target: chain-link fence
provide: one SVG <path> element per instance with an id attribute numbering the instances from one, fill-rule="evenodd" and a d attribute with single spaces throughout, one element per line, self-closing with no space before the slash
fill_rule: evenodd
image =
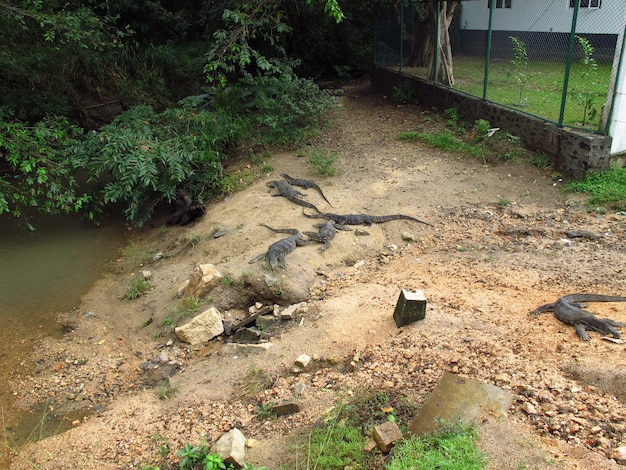
<path id="1" fill-rule="evenodd" d="M 543 118 L 559 125 L 602 132 L 610 113 L 612 92 L 623 49 L 626 17 L 626 2 L 610 0 L 465 0 L 460 2 L 448 26 L 449 45 L 452 57 L 451 79 L 443 83 L 469 94 Z M 453 3 L 434 0 L 425 0 L 403 3 L 379 3 L 374 6 L 374 64 L 440 83 L 438 60 L 443 56 L 434 54 L 435 50 L 447 47 L 445 34 L 440 34 L 435 25 L 446 24 L 440 18 L 446 14 L 440 5 Z"/>

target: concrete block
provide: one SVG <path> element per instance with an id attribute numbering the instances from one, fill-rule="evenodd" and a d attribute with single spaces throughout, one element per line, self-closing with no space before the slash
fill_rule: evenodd
<path id="1" fill-rule="evenodd" d="M 419 320 L 423 320 L 425 317 L 427 301 L 424 294 L 421 290 L 409 291 L 402 289 L 393 315 L 396 324 L 398 328 L 405 326 Z"/>

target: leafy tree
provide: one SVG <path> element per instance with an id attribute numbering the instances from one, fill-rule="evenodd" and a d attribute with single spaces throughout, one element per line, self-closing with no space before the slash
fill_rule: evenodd
<path id="1" fill-rule="evenodd" d="M 284 61 L 279 60 L 285 57 L 285 39 L 294 29 L 285 21 L 284 0 L 248 0 L 237 2 L 224 10 L 222 17 L 224 25 L 213 34 L 214 42 L 207 55 L 208 60 L 205 70 L 208 82 L 220 84 L 223 88 L 233 78 L 243 77 L 256 72 L 268 74 L 282 73 Z M 345 17 L 336 0 L 326 0 L 324 11 L 338 22 L 342 21 Z M 312 0 L 307 0 L 307 4 L 311 4 Z"/>

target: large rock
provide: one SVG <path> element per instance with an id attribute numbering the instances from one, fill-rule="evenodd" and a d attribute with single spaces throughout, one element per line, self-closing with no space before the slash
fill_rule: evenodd
<path id="1" fill-rule="evenodd" d="M 189 297 L 202 298 L 219 283 L 223 276 L 213 264 L 201 264 L 196 267 L 190 280 L 184 291 L 184 296 Z"/>
<path id="2" fill-rule="evenodd" d="M 424 403 L 418 414 L 411 422 L 409 428 L 410 432 L 421 436 L 428 433 L 436 432 L 443 422 L 451 423 L 462 422 L 480 422 L 483 415 L 498 418 L 506 416 L 513 400 L 512 393 L 494 385 L 483 383 L 449 373 L 445 373 L 438 384 Z"/>
<path id="3" fill-rule="evenodd" d="M 186 324 L 175 328 L 175 334 L 181 341 L 193 345 L 205 343 L 216 337 L 224 332 L 224 328 L 221 314 L 214 306 L 195 317 Z"/>
<path id="4" fill-rule="evenodd" d="M 245 458 L 245 447 L 246 439 L 243 433 L 239 429 L 235 428 L 219 438 L 214 447 L 215 450 L 220 456 L 226 465 L 232 465 L 238 469 L 243 467 Z"/>

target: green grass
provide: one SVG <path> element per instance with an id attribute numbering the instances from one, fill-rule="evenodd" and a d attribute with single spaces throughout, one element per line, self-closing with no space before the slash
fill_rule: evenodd
<path id="1" fill-rule="evenodd" d="M 433 147 L 438 148 L 446 152 L 458 152 L 470 156 L 482 158 L 484 164 L 486 157 L 483 145 L 467 143 L 457 137 L 451 132 L 447 130 L 440 133 L 423 133 L 410 131 L 402 133 L 399 137 L 401 140 L 412 141 L 421 141 Z"/>
<path id="2" fill-rule="evenodd" d="M 339 156 L 336 152 L 332 153 L 324 153 L 316 149 L 314 149 L 308 160 L 308 164 L 314 172 L 323 177 L 329 177 L 337 175 L 337 169 L 334 164 L 338 160 Z"/>
<path id="3" fill-rule="evenodd" d="M 591 195 L 588 205 L 595 206 L 606 206 L 612 209 L 623 211 L 626 210 L 626 168 L 616 168 L 601 172 L 589 172 L 583 180 L 570 182 L 565 185 L 564 189 L 569 192 L 577 192 Z"/>
<path id="4" fill-rule="evenodd" d="M 132 278 L 129 284 L 129 287 L 124 297 L 129 300 L 133 300 L 136 299 L 142 295 L 148 290 L 150 286 L 148 281 L 141 277 Z"/>
<path id="5" fill-rule="evenodd" d="M 529 61 L 528 72 L 532 77 L 522 90 L 522 103 L 519 103 L 520 88 L 515 79 L 513 67 L 508 60 L 492 60 L 489 65 L 486 99 L 558 123 L 562 99 L 565 69 L 565 61 Z M 455 55 L 453 59 L 455 83 L 454 88 L 477 97 L 483 97 L 484 85 L 485 63 L 484 57 Z M 582 128 L 584 109 L 582 102 L 575 97 L 586 90 L 585 67 L 578 62 L 572 62 L 563 120 L 563 125 Z M 597 71 L 593 79 L 589 81 L 590 90 L 594 97 L 595 105 L 599 111 L 606 101 L 612 66 L 610 63 L 598 63 Z M 596 130 L 600 113 L 592 119 L 588 119 L 584 128 Z M 425 69 L 408 69 L 404 71 L 425 78 Z"/>
<path id="6" fill-rule="evenodd" d="M 490 64 L 486 98 L 491 101 L 516 108 L 527 113 L 546 118 L 556 123 L 559 119 L 565 70 L 565 62 L 553 61 L 529 61 L 528 73 L 532 74 L 532 78 L 522 91 L 523 106 L 519 106 L 519 86 L 513 77 L 511 64 L 505 60 L 492 60 Z M 454 56 L 454 64 L 455 88 L 475 96 L 483 97 L 485 63 L 483 57 Z M 563 124 L 581 128 L 584 110 L 582 103 L 575 98 L 576 93 L 585 91 L 586 84 L 584 78 L 585 68 L 578 62 L 573 62 L 571 68 Z M 606 100 L 612 65 L 607 63 L 598 63 L 596 77 L 590 82 L 590 89 L 595 97 L 595 103 L 598 109 L 602 108 Z M 586 128 L 597 129 L 599 115 L 587 122 Z"/>
<path id="7" fill-rule="evenodd" d="M 485 458 L 477 445 L 477 431 L 474 425 L 462 425 L 447 425 L 435 434 L 424 437 L 412 436 L 395 447 L 392 461 L 383 468 L 387 470 L 425 470 L 434 469 L 457 470 L 479 470 L 485 467 Z"/>

